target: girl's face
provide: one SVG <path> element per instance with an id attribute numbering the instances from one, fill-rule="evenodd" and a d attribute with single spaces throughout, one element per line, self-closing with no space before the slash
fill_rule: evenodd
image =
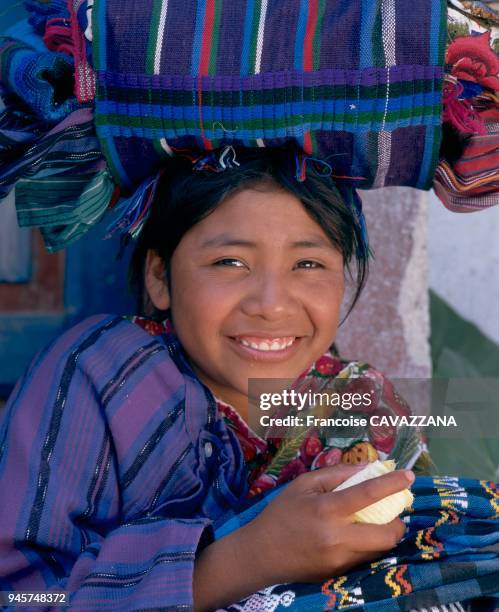
<path id="1" fill-rule="evenodd" d="M 288 192 L 265 186 L 265 190 L 245 189 L 229 197 L 210 214 L 185 234 L 174 252 L 171 263 L 171 287 L 168 291 L 161 259 L 154 253 L 149 251 L 146 269 L 146 287 L 155 306 L 163 310 L 170 307 L 175 330 L 199 377 L 218 397 L 244 412 L 248 398 L 248 378 L 295 379 L 329 348 L 335 337 L 344 287 L 343 256 L 332 245 L 323 229 L 307 214 L 300 201 Z"/>

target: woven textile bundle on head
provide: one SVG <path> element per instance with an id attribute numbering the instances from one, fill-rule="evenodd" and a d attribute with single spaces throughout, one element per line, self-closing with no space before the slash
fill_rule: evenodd
<path id="1" fill-rule="evenodd" d="M 396 184 L 430 189 L 438 157 L 441 129 L 443 61 L 447 18 L 445 0 L 290 0 L 147 0 L 125 3 L 118 0 L 100 0 L 94 4 L 92 20 L 93 61 L 97 79 L 95 113 L 97 132 L 115 180 L 129 191 L 176 150 L 211 150 L 230 144 L 252 147 L 279 145 L 292 138 L 309 155 L 328 161 L 335 176 L 350 177 L 356 187 L 373 188 Z"/>
<path id="2" fill-rule="evenodd" d="M 222 170 L 239 164 L 235 150 L 288 146 L 292 159 L 297 151 L 296 177 L 303 181 L 308 168 L 331 176 L 349 200 L 357 200 L 354 190 L 396 185 L 430 189 L 441 154 L 444 64 L 448 12 L 446 0 L 264 0 L 52 0 L 26 0 L 29 19 L 16 25 L 0 41 L 0 94 L 7 108 L 0 117 L 0 199 L 15 185 L 19 225 L 41 227 L 47 250 L 54 251 L 68 246 L 100 220 L 120 197 L 132 198 L 131 208 L 140 219 L 148 186 L 161 168 L 168 172 L 168 159 L 176 153 L 190 158 L 195 169 Z M 481 104 L 491 105 L 481 94 Z M 450 188 L 441 187 L 446 197 Z M 488 194 L 485 205 L 495 196 Z"/>

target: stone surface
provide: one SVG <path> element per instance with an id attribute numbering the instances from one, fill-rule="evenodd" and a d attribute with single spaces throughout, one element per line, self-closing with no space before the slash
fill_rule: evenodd
<path id="1" fill-rule="evenodd" d="M 431 376 L 431 364 L 429 342 L 428 259 L 427 236 L 427 193 L 402 187 L 361 192 L 368 230 L 370 244 L 374 252 L 374 259 L 371 263 L 368 281 L 360 300 L 339 331 L 337 342 L 341 355 L 346 358 L 365 360 L 392 378 L 427 378 Z"/>

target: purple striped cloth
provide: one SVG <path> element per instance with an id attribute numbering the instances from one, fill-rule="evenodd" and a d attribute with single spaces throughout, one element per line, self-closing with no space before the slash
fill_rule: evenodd
<path id="1" fill-rule="evenodd" d="M 441 138 L 442 88 L 446 27 L 446 0 L 262 0 L 139 0 L 100 0 L 92 12 L 93 58 L 96 74 L 95 123 L 102 147 L 115 181 L 130 192 L 175 152 L 220 150 L 229 145 L 248 147 L 279 146 L 291 140 L 312 157 L 319 157 L 330 165 L 334 177 L 364 189 L 395 185 L 431 189 Z"/>
<path id="2" fill-rule="evenodd" d="M 10 398 L 0 431 L 0 489 L 5 493 L 0 507 L 0 591 L 65 589 L 71 593 L 70 603 L 73 610 L 190 609 L 192 605 L 192 575 L 196 550 L 213 540 L 213 521 L 246 498 L 247 484 L 244 461 L 238 442 L 218 416 L 215 401 L 195 377 L 173 335 L 154 336 L 121 317 L 98 314 L 65 333 L 34 360 Z"/>

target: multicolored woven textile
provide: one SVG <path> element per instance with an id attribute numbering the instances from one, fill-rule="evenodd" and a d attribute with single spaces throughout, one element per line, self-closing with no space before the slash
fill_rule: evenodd
<path id="1" fill-rule="evenodd" d="M 71 57 L 64 54 L 47 51 L 41 52 L 19 40 L 7 37 L 0 37 L 0 93 L 3 97 L 6 92 L 13 93 L 34 111 L 39 119 L 52 124 L 63 119 L 79 106 L 75 99 L 66 95 L 67 88 L 71 91 L 73 64 Z"/>
<path id="2" fill-rule="evenodd" d="M 334 578 L 322 584 L 286 584 L 271 586 L 227 608 L 226 612 L 266 610 L 277 611 L 284 610 L 305 612 L 329 610 L 342 610 L 396 612 L 425 608 L 433 610 L 435 606 L 461 601 L 488 598 L 499 606 L 499 487 L 492 482 L 450 477 L 418 477 L 411 488 L 415 498 L 412 508 L 403 515 L 407 528 L 406 535 L 389 557 L 360 567 L 346 575 Z M 277 488 L 233 517 L 225 516 L 219 523 L 214 536 L 220 538 L 253 519 L 283 488 Z M 498 609 L 493 606 L 475 609 Z"/>
<path id="3" fill-rule="evenodd" d="M 97 79 L 95 117 L 98 135 L 116 181 L 130 190 L 175 150 L 215 149 L 229 143 L 248 147 L 271 146 L 294 138 L 307 154 L 327 160 L 336 175 L 353 177 L 353 185 L 364 188 L 403 185 L 429 189 L 437 162 L 441 130 L 443 58 L 446 28 L 446 2 L 442 0 L 334 0 L 255 0 L 225 2 L 221 0 L 150 0 L 123 3 L 119 0 L 98 0 L 93 7 L 93 58 Z"/>
<path id="4" fill-rule="evenodd" d="M 109 174 L 96 137 L 91 110 L 83 108 L 72 113 L 48 132 L 44 131 L 45 126 L 31 117 L 14 112 L 9 108 L 0 115 L 0 198 L 5 197 L 16 182 L 16 206 L 18 222 L 21 227 L 40 227 L 47 250 L 51 252 L 70 245 L 100 219 L 106 210 L 114 189 L 114 184 Z"/>
<path id="5" fill-rule="evenodd" d="M 473 136 L 466 145 L 462 157 L 453 165 L 442 159 L 437 168 L 434 184 L 435 191 L 446 207 L 455 212 L 471 212 L 499 204 L 499 129 L 495 133 Z"/>
<path id="6" fill-rule="evenodd" d="M 448 19 L 448 33 L 449 43 L 445 58 L 450 73 L 445 76 L 443 121 L 454 130 L 455 137 L 450 146 L 442 147 L 442 156 L 437 167 L 434 182 L 434 191 L 446 207 L 454 212 L 471 212 L 499 204 L 499 11 L 478 1 L 470 0 L 449 0 Z M 459 139 L 465 144 L 458 144 Z"/>
<path id="7" fill-rule="evenodd" d="M 292 156 L 298 148 L 297 177 L 302 180 L 308 160 L 334 178 L 348 201 L 353 201 L 362 226 L 362 215 L 355 189 L 407 184 L 424 189 L 431 187 L 441 136 L 442 84 L 446 21 L 445 0 L 423 0 L 415 6 L 408 0 L 294 0 L 284 3 L 277 0 L 242 0 L 230 3 L 219 0 L 153 0 L 123 3 L 116 0 L 26 1 L 29 19 L 15 25 L 0 41 L 0 94 L 8 106 L 0 138 L 7 142 L 0 164 L 0 182 L 4 196 L 19 179 L 18 216 L 21 225 L 40 226 L 49 251 L 67 247 L 103 215 L 119 196 L 110 180 L 118 184 L 123 195 L 134 197 L 174 152 L 188 156 L 196 165 L 220 168 L 239 163 L 234 157 L 234 149 L 289 145 Z M 97 149 L 89 139 L 70 138 L 67 121 L 85 107 L 92 114 L 99 140 Z M 52 152 L 47 146 L 54 132 L 65 132 L 64 147 L 57 147 L 58 171 L 49 179 L 46 165 L 34 156 L 45 151 L 50 164 Z M 95 158 L 100 148 L 105 167 L 89 169 L 84 162 Z M 41 193 L 54 193 L 57 185 L 57 198 L 41 202 Z M 92 192 L 90 215 L 81 196 Z M 24 207 L 23 196 L 38 197 Z"/>

